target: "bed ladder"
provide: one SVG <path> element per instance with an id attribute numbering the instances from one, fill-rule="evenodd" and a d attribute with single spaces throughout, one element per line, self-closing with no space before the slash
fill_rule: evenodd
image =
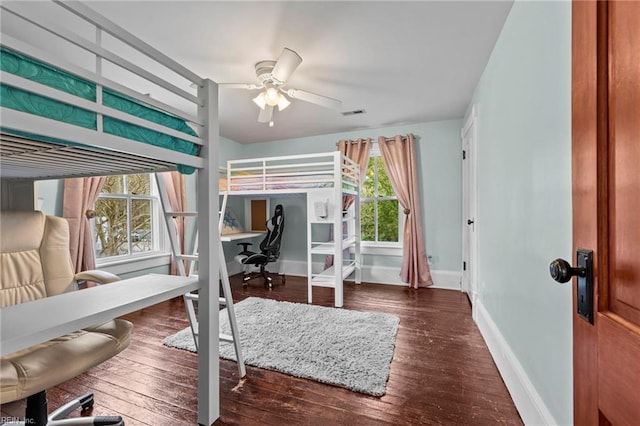
<path id="1" fill-rule="evenodd" d="M 198 258 L 198 232 L 196 228 L 192 250 L 187 253 L 182 253 L 178 239 L 176 222 L 172 219 L 179 217 L 196 217 L 198 212 L 180 212 L 172 211 L 170 205 L 166 187 L 161 177 L 156 174 L 156 182 L 163 213 L 169 236 L 170 244 L 173 256 L 179 276 L 196 276 L 196 265 Z M 219 304 L 226 307 L 232 335 L 220 334 L 218 340 L 226 342 L 233 343 L 237 360 L 239 376 L 241 379 L 247 374 L 242 351 L 230 284 L 221 240 L 218 246 L 220 279 L 224 297 L 219 297 Z M 198 293 L 187 293 L 183 297 L 187 314 L 197 351 L 199 330 L 196 309 Z M 219 233 L 222 229 L 227 200 L 227 194 L 225 191 L 219 219 Z M 188 272 L 184 264 L 188 263 Z"/>

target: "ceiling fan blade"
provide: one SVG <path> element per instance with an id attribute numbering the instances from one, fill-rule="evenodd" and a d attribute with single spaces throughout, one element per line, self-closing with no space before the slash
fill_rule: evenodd
<path id="1" fill-rule="evenodd" d="M 342 102 L 338 100 L 309 92 L 297 89 L 289 89 L 285 91 L 290 97 L 319 105 L 329 109 L 340 110 L 342 107 Z"/>
<path id="2" fill-rule="evenodd" d="M 238 89 L 243 89 L 252 90 L 261 89 L 262 87 L 255 84 L 241 83 L 218 83 L 219 87 L 223 88 Z"/>
<path id="3" fill-rule="evenodd" d="M 271 73 L 273 79 L 277 80 L 280 84 L 284 84 L 290 76 L 300 64 L 302 62 L 302 58 L 294 51 L 285 47 L 282 52 L 275 65 Z"/>
<path id="4" fill-rule="evenodd" d="M 267 123 L 271 121 L 272 120 L 273 112 L 273 106 L 266 105 L 265 108 L 260 110 L 258 118 L 258 122 L 263 123 Z"/>

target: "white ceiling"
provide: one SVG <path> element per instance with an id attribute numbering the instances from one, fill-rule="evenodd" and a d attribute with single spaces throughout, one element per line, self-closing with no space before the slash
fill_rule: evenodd
<path id="1" fill-rule="evenodd" d="M 275 127 L 257 122 L 258 108 L 251 100 L 258 92 L 220 87 L 219 111 L 221 135 L 241 143 L 251 143 L 447 119 L 462 117 L 512 4 L 508 1 L 373 2 L 369 1 L 330 2 L 160 1 L 93 1 L 88 4 L 94 9 L 201 76 L 220 83 L 255 83 L 254 65 L 258 60 L 277 59 L 284 46 L 295 50 L 304 60 L 289 80 L 288 86 L 343 100 L 343 111 L 365 109 L 365 115 L 349 116 L 295 99 L 287 110 L 274 113 Z"/>

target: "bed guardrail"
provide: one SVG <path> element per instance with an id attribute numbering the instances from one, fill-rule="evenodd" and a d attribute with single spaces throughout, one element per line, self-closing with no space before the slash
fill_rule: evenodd
<path id="1" fill-rule="evenodd" d="M 357 193 L 359 186 L 359 165 L 338 151 L 332 151 L 323 153 L 231 160 L 227 161 L 226 176 L 220 183 L 220 189 L 236 194 L 254 192 L 300 192 L 315 188 L 332 187 L 340 187 L 343 192 Z"/>

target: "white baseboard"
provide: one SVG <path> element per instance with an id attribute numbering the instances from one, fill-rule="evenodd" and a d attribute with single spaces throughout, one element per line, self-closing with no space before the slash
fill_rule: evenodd
<path id="1" fill-rule="evenodd" d="M 389 267 L 381 267 L 373 265 L 367 265 L 362 268 L 362 282 L 381 284 L 407 286 L 407 284 L 401 281 L 399 275 L 399 268 Z M 431 288 L 446 289 L 456 290 L 460 291 L 461 287 L 461 271 L 452 271 L 432 270 L 431 273 L 434 284 Z M 275 265 L 270 265 L 267 269 L 273 272 L 283 273 L 287 275 L 298 276 L 307 276 L 307 262 L 303 261 L 297 261 L 286 260 L 277 262 Z M 236 262 L 228 262 L 227 267 L 229 275 L 233 275 L 242 272 L 242 266 Z M 321 271 L 323 267 L 322 263 L 318 262 L 313 265 L 313 271 Z"/>
<path id="2" fill-rule="evenodd" d="M 432 278 L 434 284 L 430 288 L 448 289 L 453 290 L 461 291 L 461 287 L 462 271 L 433 270 L 431 272 Z"/>
<path id="3" fill-rule="evenodd" d="M 478 298 L 473 306 L 474 316 L 476 322 L 519 413 L 525 425 L 557 425 L 557 423 L 528 377 L 522 366 L 481 301 Z"/>
<path id="4" fill-rule="evenodd" d="M 399 268 L 390 267 L 368 266 L 362 267 L 362 279 L 364 282 L 386 284 L 404 286 L 408 286 L 406 282 L 401 281 Z M 433 285 L 428 288 L 456 290 L 461 291 L 461 279 L 462 275 L 460 271 L 435 270 L 431 270 Z"/>
<path id="5" fill-rule="evenodd" d="M 243 268 L 241 264 L 235 261 L 226 262 L 227 272 L 229 276 L 235 275 L 241 273 Z"/>

